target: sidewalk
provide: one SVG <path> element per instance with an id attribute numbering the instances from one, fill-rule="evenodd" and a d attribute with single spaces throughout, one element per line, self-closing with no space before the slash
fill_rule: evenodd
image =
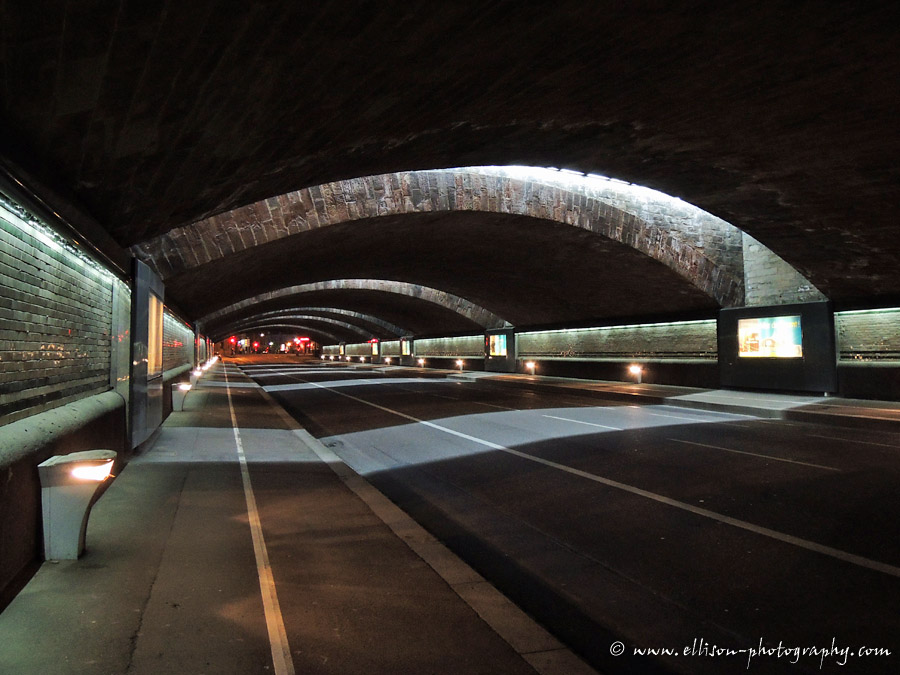
<path id="1" fill-rule="evenodd" d="M 515 374 L 495 374 L 479 372 L 465 373 L 447 371 L 448 378 L 475 379 L 484 382 L 508 383 L 535 388 L 564 388 L 569 392 L 611 400 L 641 404 L 667 405 L 751 415 L 765 418 L 812 422 L 840 426 L 861 427 L 900 432 L 900 402 L 894 401 L 866 400 L 812 395 L 730 390 L 708 390 L 668 385 L 643 384 Z"/>
<path id="2" fill-rule="evenodd" d="M 572 674 L 593 672 L 289 418 L 273 400 L 234 367 L 218 365 L 203 377 L 186 398 L 184 412 L 174 412 L 144 450 L 133 458 L 94 507 L 87 535 L 87 550 L 80 560 L 46 564 L 0 616 L 0 670 L 4 675 L 209 673 L 214 674 L 294 673 L 521 673 Z M 254 545 L 253 530 L 257 516 L 265 546 Z"/>

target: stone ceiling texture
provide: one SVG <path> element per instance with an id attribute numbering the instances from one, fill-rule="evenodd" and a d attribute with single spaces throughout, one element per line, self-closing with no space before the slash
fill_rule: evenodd
<path id="1" fill-rule="evenodd" d="M 0 1 L 0 155 L 92 216 L 122 248 L 142 244 L 171 230 L 268 198 L 332 181 L 400 171 L 483 165 L 556 166 L 611 176 L 673 194 L 746 231 L 794 266 L 839 306 L 883 304 L 900 300 L 900 161 L 900 41 L 893 3 L 721 2 L 561 1 L 538 6 L 517 2 L 446 3 L 166 0 Z M 653 261 L 633 259 L 609 242 L 585 241 L 518 221 L 507 225 L 483 213 L 480 219 L 425 220 L 432 237 L 415 245 L 400 241 L 413 225 L 370 222 L 386 248 L 332 236 L 305 245 L 336 247 L 301 269 L 306 252 L 289 238 L 278 249 L 224 259 L 221 268 L 170 280 L 167 291 L 194 319 L 246 296 L 236 289 L 243 281 L 261 292 L 272 289 L 279 270 L 286 284 L 367 276 L 438 285 L 507 318 L 539 323 L 657 312 L 643 300 L 674 312 L 715 307 Z M 479 227 L 500 235 L 519 226 L 535 236 L 531 254 L 562 263 L 535 275 L 525 243 L 511 243 L 479 235 Z M 217 293 L 192 287 L 216 278 L 228 283 Z M 338 307 L 391 319 L 371 306 Z M 527 294 L 544 294 L 529 313 Z"/>

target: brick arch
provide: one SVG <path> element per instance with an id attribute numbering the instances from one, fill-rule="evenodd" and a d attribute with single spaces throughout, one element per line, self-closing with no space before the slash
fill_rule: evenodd
<path id="1" fill-rule="evenodd" d="M 329 332 L 311 326 L 288 322 L 277 322 L 270 325 L 263 325 L 256 322 L 248 322 L 248 323 L 235 326 L 229 330 L 216 335 L 212 339 L 217 342 L 225 338 L 225 336 L 236 333 L 244 333 L 253 332 L 257 330 L 272 330 L 281 328 L 294 330 L 307 333 L 318 338 L 325 338 L 336 344 L 341 341 L 339 337 Z M 325 341 L 320 339 L 321 342 Z"/>
<path id="2" fill-rule="evenodd" d="M 366 339 L 372 337 L 371 332 L 362 327 L 346 322 L 330 318 L 290 313 L 282 316 L 266 318 L 256 317 L 247 317 L 234 322 L 234 326 L 248 326 L 252 324 L 256 326 L 264 327 L 282 325 L 289 323 L 322 324 L 334 327 Z M 222 329 L 226 332 L 233 332 L 242 328 L 238 327 L 233 329 Z M 217 336 L 222 331 L 216 331 Z"/>
<path id="3" fill-rule="evenodd" d="M 385 280 L 361 279 L 341 279 L 324 281 L 288 287 L 242 300 L 206 315 L 199 320 L 200 325 L 209 325 L 214 322 L 227 321 L 229 316 L 263 302 L 300 298 L 305 293 L 340 290 L 359 290 L 398 294 L 418 299 L 450 310 L 485 329 L 491 328 L 510 327 L 510 323 L 489 311 L 463 298 L 440 290 L 411 283 Z"/>
<path id="4" fill-rule="evenodd" d="M 390 215 L 430 212 L 476 211 L 523 215 L 582 228 L 627 245 L 665 264 L 724 307 L 744 304 L 743 231 L 710 214 L 679 199 L 648 189 L 601 177 L 573 176 L 565 172 L 523 167 L 474 167 L 466 168 L 391 173 L 334 182 L 302 189 L 251 204 L 170 231 L 133 247 L 133 253 L 155 268 L 164 279 L 243 250 L 320 227 Z"/>
<path id="5" fill-rule="evenodd" d="M 370 332 L 376 331 L 386 336 L 398 337 L 412 333 L 410 331 L 373 315 L 334 307 L 321 307 L 293 306 L 288 308 L 241 316 L 240 321 L 280 319 L 311 319 L 328 322 L 329 318 L 333 322 L 342 324 L 345 320 L 347 327 L 351 325 L 357 330 L 362 329 Z"/>

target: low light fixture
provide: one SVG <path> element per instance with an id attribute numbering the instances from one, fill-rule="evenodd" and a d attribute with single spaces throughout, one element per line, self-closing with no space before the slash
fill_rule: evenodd
<path id="1" fill-rule="evenodd" d="M 529 361 L 525 363 L 525 365 L 526 369 L 530 371 L 533 376 L 535 371 L 536 365 L 536 363 L 532 361 Z"/>
<path id="2" fill-rule="evenodd" d="M 456 364 L 462 372 L 463 369 L 464 361 L 462 360 L 458 360 L 457 359 Z"/>
<path id="3" fill-rule="evenodd" d="M 643 368 L 637 364 L 633 364 L 629 366 L 628 370 L 630 374 L 636 376 L 637 380 L 636 380 L 638 384 L 642 383 L 642 378 Z"/>
<path id="4" fill-rule="evenodd" d="M 87 480 L 101 482 L 105 480 L 110 476 L 114 462 L 112 459 L 101 464 L 80 464 L 71 469 L 71 473 L 72 477 L 82 480 Z"/>
<path id="5" fill-rule="evenodd" d="M 385 363 L 389 365 L 391 363 L 391 359 L 390 357 L 386 357 L 385 359 Z"/>
<path id="6" fill-rule="evenodd" d="M 425 363 L 425 359 L 420 358 L 419 360 L 418 358 L 418 364 L 420 367 L 424 367 Z"/>

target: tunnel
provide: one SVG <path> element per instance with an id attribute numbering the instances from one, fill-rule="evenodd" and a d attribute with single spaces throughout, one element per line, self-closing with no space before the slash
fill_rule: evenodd
<path id="1" fill-rule="evenodd" d="M 260 653 L 219 651 L 208 668 L 286 674 L 314 667 L 324 672 L 428 672 L 447 653 L 446 672 L 727 672 L 737 664 L 807 673 L 830 661 L 858 672 L 896 672 L 898 623 L 884 607 L 899 597 L 900 553 L 894 540 L 900 386 L 900 170 L 898 32 L 890 5 L 763 2 L 559 2 L 552 5 L 370 2 L 0 1 L 0 626 L 14 645 L 0 672 L 45 668 L 26 645 L 44 630 L 62 630 L 77 658 L 115 673 L 199 667 L 229 629 Z M 337 639 L 283 591 L 285 626 L 240 623 L 241 609 L 262 601 L 268 622 L 275 592 L 339 535 L 361 546 L 367 535 L 403 539 L 382 499 L 469 567 L 428 596 L 447 611 L 416 619 L 428 602 L 371 611 L 397 636 L 421 623 L 424 647 L 384 647 L 331 596 L 314 596 L 354 638 Z M 191 611 L 211 637 L 180 641 L 132 626 L 106 660 L 80 649 L 77 627 L 29 598 L 68 598 L 63 576 L 122 566 L 121 587 L 146 598 L 132 613 L 148 622 L 158 606 L 190 606 L 190 593 L 164 574 L 183 522 L 206 494 L 228 499 L 233 488 L 241 508 L 184 525 L 184 543 L 207 525 L 245 554 L 194 566 L 210 570 L 208 594 L 236 561 L 272 554 L 251 591 Z M 74 563 L 45 562 L 39 465 L 54 456 L 101 448 L 119 453 L 114 477 L 96 498 L 96 546 Z M 502 603 L 545 634 L 522 648 L 487 616 Z M 366 535 L 326 530 L 334 495 L 357 499 Z M 321 513 L 319 540 L 303 529 L 303 553 L 281 550 L 280 528 L 298 528 L 308 513 Z M 161 585 L 140 586 L 124 553 L 149 555 Z M 405 566 L 442 570 L 429 545 L 397 550 Z M 805 599 L 841 583 L 843 591 L 819 607 Z M 778 641 L 825 656 L 793 661 Z M 499 595 L 474 601 L 473 574 Z M 492 626 L 489 639 L 466 622 L 471 613 Z M 794 617 L 764 587 L 801 606 Z M 98 622 L 128 627 L 111 609 Z M 704 574 L 721 594 L 691 584 Z M 863 587 L 861 606 L 841 604 Z M 465 644 L 489 654 L 479 664 Z"/>

